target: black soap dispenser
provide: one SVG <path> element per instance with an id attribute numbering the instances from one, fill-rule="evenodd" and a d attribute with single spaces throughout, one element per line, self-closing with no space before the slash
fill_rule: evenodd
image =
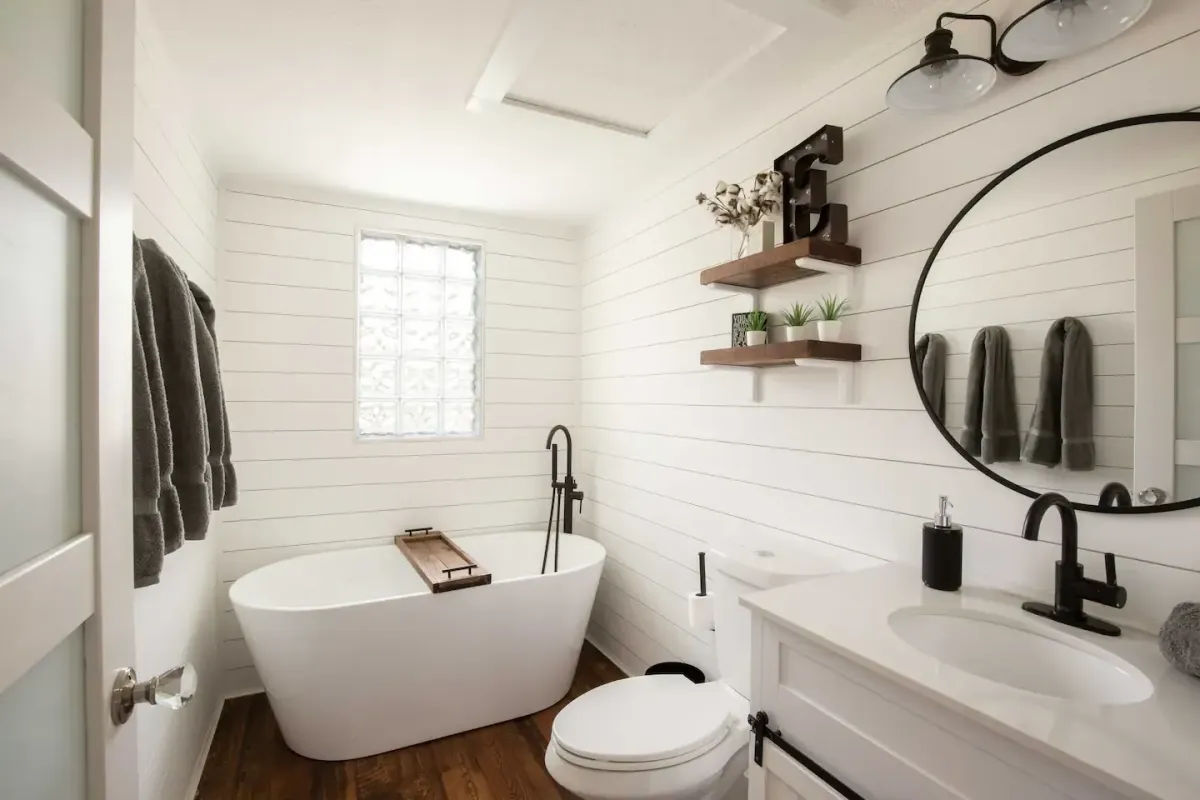
<path id="1" fill-rule="evenodd" d="M 923 562 L 922 577 L 926 586 L 941 591 L 957 591 L 962 585 L 962 563 L 963 535 L 962 526 L 952 523 L 948 509 L 952 507 L 947 496 L 940 496 L 938 512 L 934 520 L 923 525 Z"/>

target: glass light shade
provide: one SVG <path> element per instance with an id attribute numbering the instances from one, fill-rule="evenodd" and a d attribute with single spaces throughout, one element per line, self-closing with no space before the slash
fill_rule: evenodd
<path id="1" fill-rule="evenodd" d="M 956 55 L 946 59 L 919 66 L 906 72 L 891 85 L 886 96 L 888 107 L 900 110 L 921 112 L 951 110 L 967 106 L 983 97 L 996 84 L 997 70 L 991 63 L 981 57 Z"/>
<path id="2" fill-rule="evenodd" d="M 1151 6 L 1152 0 L 1051 0 L 1042 3 L 1013 23 L 1000 39 L 999 48 L 1006 58 L 1021 62 L 1040 62 L 1068 57 L 1090 49 L 1116 37 L 1137 23 Z"/>

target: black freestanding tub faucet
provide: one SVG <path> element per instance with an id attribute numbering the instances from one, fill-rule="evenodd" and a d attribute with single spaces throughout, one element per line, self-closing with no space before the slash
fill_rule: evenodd
<path id="1" fill-rule="evenodd" d="M 567 427 L 562 425 L 556 425 L 550 430 L 546 443 L 546 448 L 552 451 L 552 488 L 557 492 L 563 492 L 562 531 L 568 534 L 573 534 L 574 502 L 579 501 L 581 512 L 584 496 L 583 492 L 578 490 L 578 485 L 573 476 L 572 467 L 573 444 L 571 435 Z M 561 483 L 558 479 L 557 445 L 552 443 L 555 435 L 559 430 L 564 434 L 566 441 L 566 472 Z"/>
<path id="2" fill-rule="evenodd" d="M 574 502 L 579 501 L 581 511 L 584 493 L 579 490 L 572 472 L 573 442 L 569 431 L 564 425 L 556 425 L 550 430 L 546 443 L 546 449 L 550 450 L 552 455 L 551 470 L 552 499 L 542 563 L 542 575 L 546 572 L 551 536 L 553 532 L 555 549 L 553 567 L 555 573 L 558 569 L 558 540 L 559 530 L 556 524 L 556 517 L 561 523 L 561 531 L 569 534 L 573 534 Z M 560 431 L 564 434 L 567 449 L 566 472 L 560 482 L 558 474 L 558 445 L 553 442 L 555 435 Z"/>

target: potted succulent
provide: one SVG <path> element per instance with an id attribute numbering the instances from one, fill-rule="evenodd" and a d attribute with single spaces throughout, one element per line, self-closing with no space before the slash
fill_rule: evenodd
<path id="1" fill-rule="evenodd" d="M 756 346 L 766 344 L 767 338 L 768 316 L 766 312 L 756 310 L 749 313 L 747 319 L 746 342 L 747 346 Z"/>
<path id="2" fill-rule="evenodd" d="M 781 313 L 786 323 L 786 340 L 790 342 L 801 341 L 805 339 L 805 327 L 813 318 L 814 310 L 809 304 L 795 303 L 789 308 L 785 309 Z"/>
<path id="3" fill-rule="evenodd" d="M 818 304 L 818 311 L 822 318 L 817 322 L 818 330 L 819 341 L 830 342 L 840 341 L 842 325 L 842 318 L 849 309 L 849 301 L 845 298 L 841 298 L 836 295 L 825 295 Z"/>
<path id="4" fill-rule="evenodd" d="M 745 257 L 749 251 L 751 229 L 761 222 L 767 217 L 779 214 L 781 210 L 783 177 L 781 173 L 773 170 L 759 173 L 755 176 L 753 185 L 748 188 L 722 181 L 718 183 L 712 196 L 701 193 L 696 196 L 697 203 L 706 207 L 719 225 L 734 227 L 741 235 L 737 258 Z"/>

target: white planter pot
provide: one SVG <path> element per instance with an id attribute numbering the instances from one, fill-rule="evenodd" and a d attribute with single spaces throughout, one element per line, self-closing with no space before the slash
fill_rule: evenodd
<path id="1" fill-rule="evenodd" d="M 825 342 L 836 342 L 840 341 L 843 324 L 841 320 L 831 321 L 823 320 L 817 322 L 819 340 Z"/>
<path id="2" fill-rule="evenodd" d="M 767 331 L 746 331 L 746 342 L 747 346 L 757 346 L 766 344 L 767 340 Z"/>
<path id="3" fill-rule="evenodd" d="M 786 340 L 789 342 L 796 342 L 806 340 L 806 326 L 788 326 L 785 328 L 786 336 Z"/>

